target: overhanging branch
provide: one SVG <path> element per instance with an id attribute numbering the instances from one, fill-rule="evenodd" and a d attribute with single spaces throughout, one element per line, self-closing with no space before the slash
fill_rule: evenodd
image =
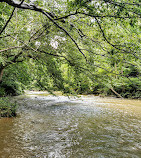
<path id="1" fill-rule="evenodd" d="M 135 16 L 124 16 L 110 15 L 104 15 L 92 14 L 81 12 L 74 12 L 76 13 L 72 13 L 58 18 L 53 19 L 56 20 L 58 20 L 67 19 L 67 18 L 72 16 L 75 15 L 85 15 L 91 17 L 104 18 L 110 18 L 123 19 L 128 19 L 135 18 Z"/>
<path id="2" fill-rule="evenodd" d="M 11 15 L 7 21 L 5 25 L 0 32 L 0 36 L 2 33 L 5 29 L 13 16 L 14 12 L 16 8 L 14 7 L 13 11 L 12 11 Z"/>
<path id="3" fill-rule="evenodd" d="M 0 36 L 2 33 L 5 29 L 12 18 L 15 10 L 16 8 L 15 6 L 8 20 L 3 28 L 0 32 Z M 23 0 L 22 0 L 19 5 L 23 5 L 21 4 L 25 1 Z M 2 2 L 4 2 L 3 0 Z M 0 0 L 0 2 L 1 2 L 1 1 Z"/>
<path id="4" fill-rule="evenodd" d="M 14 46 L 16 47 L 11 47 L 6 49 L 0 50 L 0 52 L 2 52 L 14 49 L 21 48 L 24 46 Z"/>
<path id="5" fill-rule="evenodd" d="M 136 52 L 130 52 L 126 50 L 119 48 L 120 47 L 122 46 L 120 45 L 118 45 L 119 47 L 116 47 L 118 46 L 113 44 L 107 39 L 107 38 L 104 32 L 104 30 L 103 30 L 101 25 L 98 19 L 95 17 L 95 19 L 101 31 L 103 37 L 106 42 L 114 48 L 118 50 L 122 53 L 127 53 L 132 54 L 135 58 L 140 59 L 141 59 L 141 58 L 136 55 Z"/>
<path id="6" fill-rule="evenodd" d="M 44 15 L 57 27 L 64 32 L 65 32 L 66 35 L 69 36 L 69 37 L 75 45 L 81 54 L 83 55 L 87 62 L 87 59 L 84 53 L 82 52 L 77 43 L 69 33 L 68 33 L 66 29 L 61 26 L 56 22 L 55 21 L 51 15 L 51 13 L 44 10 L 43 9 L 36 6 L 32 4 L 33 5 L 23 2 L 22 4 L 16 1 L 12 0 L 2 0 L 4 1 L 0 1 L 1 2 L 5 2 L 11 6 L 18 8 L 31 10 L 42 13 Z"/>

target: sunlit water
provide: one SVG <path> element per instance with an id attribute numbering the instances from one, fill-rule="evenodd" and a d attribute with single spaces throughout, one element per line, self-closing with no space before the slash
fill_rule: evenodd
<path id="1" fill-rule="evenodd" d="M 0 158 L 141 158 L 141 101 L 135 100 L 126 100 L 110 98 L 103 98 L 92 96 L 84 96 L 80 98 L 70 98 L 62 96 L 58 97 L 34 94 L 31 93 L 28 97 L 18 99 L 21 104 L 18 110 L 18 118 L 4 118 L 0 119 Z"/>

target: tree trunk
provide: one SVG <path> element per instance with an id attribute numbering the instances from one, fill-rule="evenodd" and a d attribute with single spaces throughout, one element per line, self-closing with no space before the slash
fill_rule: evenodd
<path id="1" fill-rule="evenodd" d="M 2 79 L 4 70 L 4 68 L 0 68 L 0 83 L 2 83 Z"/>

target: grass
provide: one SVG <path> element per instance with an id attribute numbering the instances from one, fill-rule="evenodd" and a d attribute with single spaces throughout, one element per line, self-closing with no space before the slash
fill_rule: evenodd
<path id="1" fill-rule="evenodd" d="M 15 117 L 16 115 L 17 103 L 15 102 L 10 101 L 10 98 L 8 97 L 1 97 L 0 100 L 0 117 Z"/>

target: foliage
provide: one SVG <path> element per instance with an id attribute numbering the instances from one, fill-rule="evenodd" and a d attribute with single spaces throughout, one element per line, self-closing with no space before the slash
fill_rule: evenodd
<path id="1" fill-rule="evenodd" d="M 6 69 L 5 70 L 3 77 L 3 81 L 0 85 L 0 96 L 4 96 L 17 95 L 22 94 L 24 89 L 29 85 L 32 80 L 32 76 L 30 76 L 30 74 L 28 66 L 26 62 L 22 63 L 20 63 L 15 65 L 11 65 Z"/>
<path id="2" fill-rule="evenodd" d="M 21 93 L 25 89 L 36 89 L 52 91 L 60 90 L 66 93 L 78 94 L 88 93 L 110 95 L 115 95 L 119 94 L 123 97 L 128 97 L 139 98 L 141 89 L 140 85 L 141 67 L 141 53 L 140 55 L 141 46 L 140 42 L 141 36 L 140 31 L 141 17 L 140 0 L 136 0 L 134 3 L 130 0 L 113 1 L 109 0 L 101 0 L 97 1 L 93 0 L 65 0 L 61 1 L 57 0 L 42 1 L 38 0 L 32 1 L 27 0 L 23 1 L 2 0 L 0 8 L 0 74 L 0 96 L 12 94 L 16 95 Z M 12 92 L 8 92 L 6 86 L 11 88 Z"/>
<path id="3" fill-rule="evenodd" d="M 12 117 L 16 116 L 17 103 L 14 103 L 10 101 L 11 99 L 7 97 L 5 98 L 0 98 L 0 117 Z"/>
<path id="4" fill-rule="evenodd" d="M 124 97 L 127 98 L 141 98 L 141 92 L 140 94 L 141 90 L 141 81 L 140 83 L 141 78 L 136 78 L 130 77 L 130 79 L 125 78 L 121 78 L 117 80 L 112 81 L 114 82 L 113 85 L 116 91 Z"/>

